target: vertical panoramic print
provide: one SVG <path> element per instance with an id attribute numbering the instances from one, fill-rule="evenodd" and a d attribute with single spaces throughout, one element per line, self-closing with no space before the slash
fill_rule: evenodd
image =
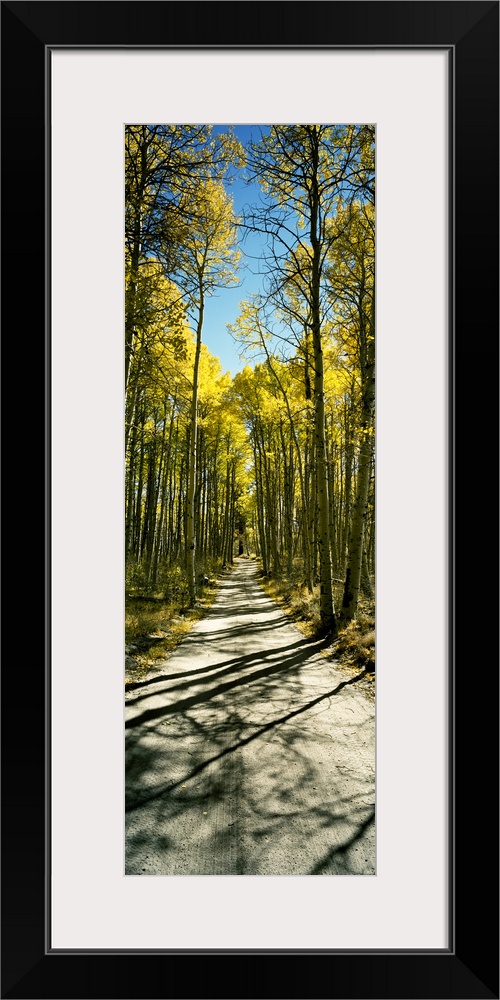
<path id="1" fill-rule="evenodd" d="M 216 125 L 133 124 L 125 127 L 125 540 L 125 875 L 375 875 L 375 126 L 366 124 Z"/>

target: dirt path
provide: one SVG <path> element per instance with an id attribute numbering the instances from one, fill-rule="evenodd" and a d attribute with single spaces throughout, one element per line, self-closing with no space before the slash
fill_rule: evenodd
<path id="1" fill-rule="evenodd" d="M 161 667 L 161 673 L 126 694 L 126 874 L 167 875 L 272 875 L 375 874 L 374 704 L 358 685 L 320 652 L 320 643 L 311 643 L 283 614 L 259 585 L 255 563 L 242 558 L 221 587 L 211 609 Z"/>

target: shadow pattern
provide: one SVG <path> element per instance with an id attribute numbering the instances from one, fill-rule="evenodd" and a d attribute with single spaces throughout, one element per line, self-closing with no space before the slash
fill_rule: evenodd
<path id="1" fill-rule="evenodd" d="M 375 874 L 374 706 L 355 689 L 364 672 L 348 679 L 320 654 L 325 642 L 302 639 L 258 585 L 253 564 L 242 564 L 226 582 L 217 605 L 164 666 L 173 667 L 142 684 L 128 696 L 126 726 L 126 873 L 136 875 L 292 875 Z M 213 666 L 205 662 L 207 655 L 214 656 Z"/>

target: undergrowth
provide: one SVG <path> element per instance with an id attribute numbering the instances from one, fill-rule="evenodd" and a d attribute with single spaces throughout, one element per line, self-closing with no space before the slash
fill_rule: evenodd
<path id="1" fill-rule="evenodd" d="M 213 601 L 220 581 L 217 576 L 203 577 L 204 582 L 199 587 L 195 607 L 189 607 L 187 588 L 181 586 L 167 590 L 168 598 L 163 587 L 163 593 L 143 593 L 137 584 L 128 587 L 125 599 L 125 632 L 126 654 L 125 685 L 144 680 L 149 672 L 171 652 L 191 629 L 194 622 L 202 618 Z"/>
<path id="2" fill-rule="evenodd" d="M 343 628 L 339 632 L 339 636 L 335 644 L 335 657 L 344 663 L 374 673 L 375 669 L 375 625 L 374 610 L 368 609 L 368 604 L 373 605 L 373 601 L 369 602 L 362 597 L 359 603 L 357 616 Z"/>
<path id="3" fill-rule="evenodd" d="M 328 655 L 333 655 L 336 661 L 349 668 L 365 670 L 371 674 L 375 672 L 375 599 L 360 595 L 356 617 L 346 625 L 340 625 L 338 638 L 333 641 Z M 281 576 L 261 576 L 261 582 L 267 594 L 275 600 L 307 637 L 312 638 L 320 634 L 320 609 L 319 602 L 320 592 L 317 584 L 311 594 L 296 570 L 289 577 Z M 343 583 L 334 582 L 334 603 L 338 615 L 342 603 L 343 593 Z"/>
<path id="4" fill-rule="evenodd" d="M 320 625 L 319 602 L 319 587 L 315 587 L 311 594 L 305 584 L 296 576 L 287 577 L 262 575 L 261 582 L 265 591 L 295 622 L 306 636 L 312 637 L 318 632 Z"/>

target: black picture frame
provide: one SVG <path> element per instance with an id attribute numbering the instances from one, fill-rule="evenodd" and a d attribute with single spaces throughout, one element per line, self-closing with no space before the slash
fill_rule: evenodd
<path id="1" fill-rule="evenodd" d="M 498 998 L 498 563 L 498 66 L 499 2 L 204 3 L 195 7 L 186 3 L 2 2 L 2 117 L 3 367 L 5 386 L 15 385 L 15 402 L 4 392 L 3 454 L 4 604 L 2 698 L 2 998 L 278 997 L 345 998 Z M 46 836 L 47 780 L 45 757 L 48 721 L 44 669 L 49 643 L 47 620 L 49 584 L 46 538 L 48 491 L 45 479 L 49 463 L 46 420 L 50 399 L 44 333 L 48 317 L 45 231 L 46 148 L 50 127 L 46 117 L 46 47 L 55 46 L 288 46 L 449 47 L 454 60 L 454 232 L 450 235 L 455 267 L 450 363 L 453 369 L 450 538 L 454 555 L 449 578 L 455 607 L 451 622 L 453 714 L 452 886 L 453 947 L 443 952 L 218 952 L 149 953 L 115 952 L 49 953 L 46 949 Z M 432 570 L 429 566 L 429 589 L 415 613 L 419 636 L 425 634 L 425 603 L 432 600 Z"/>

